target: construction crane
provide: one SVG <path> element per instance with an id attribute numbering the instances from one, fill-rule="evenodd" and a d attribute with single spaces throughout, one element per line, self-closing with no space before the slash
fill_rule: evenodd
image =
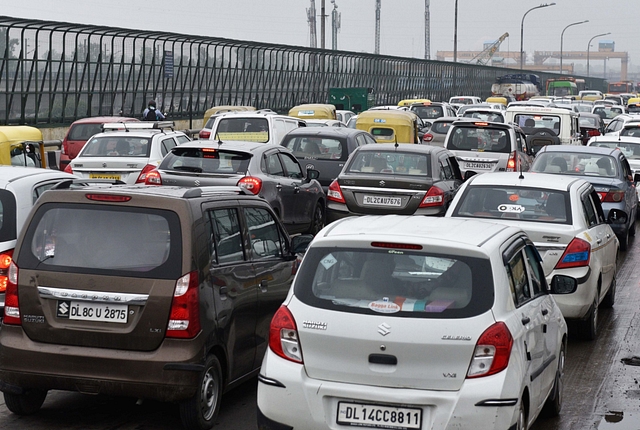
<path id="1" fill-rule="evenodd" d="M 488 46 L 469 61 L 469 63 L 473 63 L 474 61 L 479 65 L 486 65 L 492 58 L 495 53 L 499 48 L 502 42 L 508 37 L 509 37 L 509 33 L 504 33 L 500 38 Z"/>

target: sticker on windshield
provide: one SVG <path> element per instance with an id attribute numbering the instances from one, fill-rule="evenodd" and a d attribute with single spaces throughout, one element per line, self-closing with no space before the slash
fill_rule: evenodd
<path id="1" fill-rule="evenodd" d="M 370 302 L 368 306 L 373 311 L 381 313 L 395 313 L 400 311 L 401 307 L 397 304 L 388 300 L 386 297 L 381 300 Z"/>
<path id="2" fill-rule="evenodd" d="M 521 205 L 504 204 L 500 204 L 497 208 L 499 212 L 506 213 L 521 213 L 525 211 L 525 207 Z"/>
<path id="3" fill-rule="evenodd" d="M 337 263 L 337 261 L 333 255 L 329 254 L 324 258 L 320 262 L 326 270 L 327 270 Z"/>

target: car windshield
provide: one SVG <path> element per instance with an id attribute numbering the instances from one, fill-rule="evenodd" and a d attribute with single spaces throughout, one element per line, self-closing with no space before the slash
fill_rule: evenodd
<path id="1" fill-rule="evenodd" d="M 448 122 L 439 122 L 437 121 L 433 123 L 433 124 L 430 131 L 432 133 L 442 134 L 446 134 L 450 128 L 451 126 L 452 121 Z"/>
<path id="2" fill-rule="evenodd" d="M 286 137 L 282 145 L 292 150 L 295 157 L 299 159 L 319 159 L 343 161 L 347 159 L 347 151 L 342 148 L 346 147 L 346 143 L 334 138 L 326 138 L 314 136 Z"/>
<path id="3" fill-rule="evenodd" d="M 372 173 L 386 175 L 407 175 L 427 177 L 431 177 L 430 158 L 428 154 L 420 154 L 390 150 L 388 151 L 360 151 L 351 161 L 347 167 L 346 172 L 351 173 Z"/>
<path id="4" fill-rule="evenodd" d="M 494 297 L 490 260 L 396 249 L 392 250 L 328 248 L 315 247 L 308 250 L 295 281 L 294 290 L 297 298 L 313 306 L 346 312 L 375 315 L 380 314 L 397 314 L 404 317 L 425 318 L 457 318 L 473 316 L 489 311 L 493 303 Z"/>
<path id="5" fill-rule="evenodd" d="M 593 105 L 587 104 L 574 104 L 571 106 L 573 106 L 578 109 L 576 110 L 579 112 L 583 112 L 590 113 L 592 109 Z"/>
<path id="6" fill-rule="evenodd" d="M 499 122 L 504 122 L 504 118 L 502 114 L 493 112 L 470 112 L 467 110 L 461 117 L 468 118 L 472 118 L 477 119 L 482 121 Z"/>
<path id="7" fill-rule="evenodd" d="M 160 169 L 175 170 L 195 173 L 218 174 L 230 174 L 234 175 L 247 173 L 249 163 L 251 158 L 251 154 L 210 148 L 176 147 L 167 155 L 160 165 Z"/>
<path id="8" fill-rule="evenodd" d="M 562 174 L 567 174 L 573 176 L 589 176 L 612 177 L 618 177 L 617 163 L 613 157 L 607 155 L 571 152 L 559 152 L 553 151 L 538 154 L 530 170 L 533 172 L 538 172 Z"/>
<path id="9" fill-rule="evenodd" d="M 624 127 L 620 132 L 620 136 L 640 137 L 640 125 L 636 125 L 634 126 Z"/>
<path id="10" fill-rule="evenodd" d="M 102 123 L 92 123 L 85 124 L 81 123 L 73 125 L 72 126 L 69 131 L 68 140 L 79 141 L 85 141 L 89 140 L 92 136 L 98 133 L 102 132 Z"/>
<path id="11" fill-rule="evenodd" d="M 511 143 L 509 137 L 508 130 L 500 129 L 484 126 L 476 127 L 456 127 L 451 133 L 447 147 L 449 150 L 458 150 L 484 152 L 503 153 L 507 153 L 511 152 Z"/>
<path id="12" fill-rule="evenodd" d="M 610 106 L 595 106 L 592 112 L 598 115 L 603 119 L 612 119 L 621 114 L 624 113 L 622 107 Z"/>
<path id="13" fill-rule="evenodd" d="M 151 138 L 139 137 L 113 136 L 104 135 L 90 139 L 81 152 L 81 157 L 149 157 L 151 144 Z"/>
<path id="14" fill-rule="evenodd" d="M 430 106 L 412 106 L 410 110 L 423 119 L 435 119 L 444 116 L 443 109 L 441 106 Z"/>
<path id="15" fill-rule="evenodd" d="M 635 114 L 640 113 L 640 105 L 632 104 L 627 107 L 628 113 L 633 114 Z"/>
<path id="16" fill-rule="evenodd" d="M 216 140 L 229 141 L 248 141 L 265 143 L 269 141 L 269 131 L 268 120 L 265 118 L 222 118 L 219 122 L 215 135 L 212 137 Z"/>
<path id="17" fill-rule="evenodd" d="M 526 133 L 530 133 L 529 129 L 539 129 L 543 128 L 552 131 L 556 136 L 559 135 L 561 126 L 561 119 L 559 116 L 549 115 L 523 114 L 516 114 L 514 120 L 520 127 L 524 128 Z"/>
<path id="18" fill-rule="evenodd" d="M 590 144 L 590 146 L 603 147 L 615 149 L 618 149 L 623 152 L 623 153 L 627 159 L 633 159 L 640 160 L 640 144 L 633 142 L 618 141 L 606 142 L 598 141 Z"/>
<path id="19" fill-rule="evenodd" d="M 571 220 L 569 197 L 567 192 L 543 189 L 537 189 L 524 187 L 497 186 L 471 186 L 466 189 L 452 216 L 481 218 L 504 219 L 514 219 L 526 221 L 569 224 Z"/>

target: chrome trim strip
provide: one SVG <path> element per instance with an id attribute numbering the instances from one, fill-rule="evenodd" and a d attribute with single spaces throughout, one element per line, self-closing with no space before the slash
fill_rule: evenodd
<path id="1" fill-rule="evenodd" d="M 556 358 L 555 354 L 553 354 L 544 361 L 539 369 L 537 369 L 530 375 L 530 379 L 532 382 L 539 376 L 543 373 L 543 372 Z"/>
<path id="2" fill-rule="evenodd" d="M 487 406 L 491 407 L 502 406 L 513 406 L 517 404 L 518 400 L 517 398 L 515 399 L 490 399 L 482 401 L 479 402 L 474 405 L 477 406 Z"/>
<path id="3" fill-rule="evenodd" d="M 403 193 L 414 194 L 423 194 L 427 192 L 427 189 L 416 190 L 408 189 L 401 189 L 377 187 L 374 188 L 370 187 L 350 186 L 346 186 L 340 185 L 343 190 L 355 191 L 376 192 L 380 191 L 387 192 Z"/>
<path id="4" fill-rule="evenodd" d="M 280 382 L 274 379 L 268 378 L 264 376 L 260 373 L 258 376 L 258 381 L 263 383 L 267 385 L 283 388 L 286 388 L 286 386 Z"/>
<path id="5" fill-rule="evenodd" d="M 38 287 L 38 291 L 41 298 L 46 299 L 71 300 L 92 302 L 113 303 L 132 305 L 145 305 L 149 297 L 149 294 L 139 294 L 119 293 L 95 291 L 71 289 L 67 289 L 48 287 Z"/>

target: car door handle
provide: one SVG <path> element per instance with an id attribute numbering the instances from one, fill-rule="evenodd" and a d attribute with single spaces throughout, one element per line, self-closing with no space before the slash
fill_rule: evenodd
<path id="1" fill-rule="evenodd" d="M 610 234 L 606 234 L 606 238 L 608 239 L 612 236 Z"/>
<path id="2" fill-rule="evenodd" d="M 527 325 L 528 324 L 532 321 L 531 320 L 529 317 L 523 317 L 521 321 L 523 325 Z"/>
<path id="3" fill-rule="evenodd" d="M 541 311 L 542 315 L 546 316 L 548 314 L 548 310 L 546 309 L 542 309 Z"/>
<path id="4" fill-rule="evenodd" d="M 278 183 L 277 185 L 276 183 L 276 189 L 277 187 L 278 191 L 281 191 L 282 187 L 282 185 Z"/>
<path id="5" fill-rule="evenodd" d="M 597 244 L 601 244 L 602 243 L 602 239 L 597 239 L 596 242 Z"/>
<path id="6" fill-rule="evenodd" d="M 260 281 L 259 287 L 261 291 L 262 292 L 267 292 L 268 283 L 266 279 L 265 281 L 264 279 Z"/>
<path id="7" fill-rule="evenodd" d="M 294 193 L 299 193 L 300 191 L 300 187 L 296 185 L 293 190 L 294 190 Z"/>

